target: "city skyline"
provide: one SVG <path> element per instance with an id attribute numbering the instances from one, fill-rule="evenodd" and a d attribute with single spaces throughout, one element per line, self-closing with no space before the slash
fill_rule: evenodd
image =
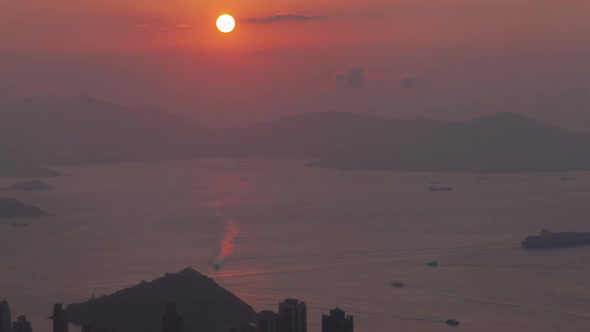
<path id="1" fill-rule="evenodd" d="M 257 313 L 255 321 L 241 323 L 228 329 L 228 332 L 307 332 L 307 307 L 305 303 L 293 298 L 287 298 L 278 303 L 278 314 L 271 310 L 263 310 Z M 329 311 L 329 315 L 322 314 L 321 319 L 322 332 L 354 332 L 352 316 L 346 315 L 344 311 L 337 307 Z M 1 332 L 34 332 L 31 323 L 27 320 L 25 315 L 19 315 L 15 321 L 11 322 L 10 307 L 7 300 L 1 300 L 0 305 L 0 314 Z M 161 318 L 160 332 L 185 332 L 183 316 L 177 313 L 177 304 L 172 302 L 165 305 Z M 53 322 L 52 332 L 68 332 L 70 324 L 67 311 L 61 303 L 54 303 L 53 312 L 50 318 Z M 81 332 L 116 332 L 120 330 L 115 326 L 94 322 L 86 322 L 81 324 Z M 188 315 L 199 315 L 199 313 L 192 313 Z M 5 322 L 9 323 L 7 328 Z"/>

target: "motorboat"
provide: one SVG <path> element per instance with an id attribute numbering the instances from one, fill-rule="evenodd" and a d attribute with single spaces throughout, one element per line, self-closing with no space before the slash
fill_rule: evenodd
<path id="1" fill-rule="evenodd" d="M 391 283 L 392 286 L 398 288 L 403 288 L 405 285 L 400 281 L 395 281 Z"/>
<path id="2" fill-rule="evenodd" d="M 460 322 L 458 320 L 454 319 L 447 319 L 446 322 L 447 325 L 456 326 L 460 325 Z"/>

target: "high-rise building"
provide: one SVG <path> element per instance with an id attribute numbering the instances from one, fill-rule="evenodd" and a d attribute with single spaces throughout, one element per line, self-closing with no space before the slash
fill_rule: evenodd
<path id="1" fill-rule="evenodd" d="M 251 323 L 242 323 L 244 324 L 239 324 L 232 327 L 227 331 L 229 332 L 258 332 L 255 324 Z"/>
<path id="2" fill-rule="evenodd" d="M 81 332 L 117 332 L 117 330 L 113 328 L 107 326 L 94 324 L 83 324 L 82 327 Z"/>
<path id="3" fill-rule="evenodd" d="M 268 310 L 257 313 L 256 320 L 257 332 L 278 332 L 278 323 L 279 315 L 273 311 Z"/>
<path id="4" fill-rule="evenodd" d="M 32 328 L 31 323 L 27 320 L 25 316 L 19 316 L 17 320 L 13 324 L 12 331 L 15 332 L 32 332 Z"/>
<path id="5" fill-rule="evenodd" d="M 11 332 L 11 323 L 12 325 L 10 308 L 8 302 L 5 300 L 0 300 L 0 332 Z"/>
<path id="6" fill-rule="evenodd" d="M 52 318 L 53 322 L 53 332 L 68 332 L 69 330 L 69 323 L 67 313 L 64 309 L 62 303 L 55 303 L 54 306 Z"/>
<path id="7" fill-rule="evenodd" d="M 177 314 L 176 309 L 176 305 L 170 302 L 166 307 L 166 311 L 162 318 L 162 332 L 184 332 L 183 325 L 183 318 Z"/>
<path id="8" fill-rule="evenodd" d="M 336 309 L 330 310 L 330 315 L 322 315 L 322 332 L 353 332 L 353 317 L 345 315 L 344 311 L 338 308 L 334 308 Z"/>
<path id="9" fill-rule="evenodd" d="M 306 304 L 296 299 L 287 299 L 279 304 L 278 332 L 307 332 Z"/>

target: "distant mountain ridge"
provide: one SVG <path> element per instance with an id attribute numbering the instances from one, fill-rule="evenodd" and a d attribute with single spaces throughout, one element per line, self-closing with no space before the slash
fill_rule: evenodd
<path id="1" fill-rule="evenodd" d="M 0 106 L 0 153 L 3 148 L 20 159 L 35 163 L 49 164 L 135 161 L 193 157 L 284 157 L 313 159 L 311 166 L 351 169 L 411 171 L 494 172 L 560 171 L 590 169 L 590 134 L 570 132 L 529 118 L 516 113 L 499 113 L 473 120 L 453 122 L 423 118 L 407 119 L 392 119 L 352 113 L 322 112 L 294 115 L 246 127 L 218 129 L 205 128 L 172 114 L 150 109 L 132 109 L 84 96 L 71 98 L 22 99 Z"/>
<path id="2" fill-rule="evenodd" d="M 499 113 L 469 121 L 442 123 L 421 136 L 414 139 L 409 138 L 401 144 L 382 145 L 369 142 L 362 147 L 357 147 L 356 153 L 342 154 L 312 163 L 312 166 L 348 169 L 413 171 L 480 172 L 526 172 L 579 170 L 590 169 L 590 135 L 586 133 L 572 133 L 531 119 L 517 113 Z"/>
<path id="3" fill-rule="evenodd" d="M 290 116 L 225 133 L 226 138 L 232 136 L 236 138 L 226 149 L 234 153 L 243 155 L 315 158 L 321 158 L 336 155 L 362 142 L 373 142 L 377 144 L 392 144 L 404 139 L 412 138 L 423 135 L 445 122 L 424 118 L 410 119 L 387 119 L 359 114 L 340 112 L 316 112 Z"/>
<path id="4" fill-rule="evenodd" d="M 200 127 L 176 115 L 149 109 L 133 109 L 85 96 L 76 97 L 51 97 L 19 99 L 0 106 L 0 142 L 16 156 L 25 161 L 39 163 L 65 163 L 129 161 L 172 158 L 192 156 L 197 146 L 194 140 L 199 139 Z"/>
<path id="5" fill-rule="evenodd" d="M 57 176 L 61 175 L 60 173 L 30 162 L 24 161 L 18 154 L 13 151 L 15 147 L 11 147 L 13 141 L 9 140 L 0 141 L 0 177 L 30 178 L 47 177 Z"/>

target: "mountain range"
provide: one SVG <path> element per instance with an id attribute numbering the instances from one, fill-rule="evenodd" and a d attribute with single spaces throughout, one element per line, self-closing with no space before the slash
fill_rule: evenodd
<path id="1" fill-rule="evenodd" d="M 571 132 L 515 113 L 499 113 L 476 119 L 455 122 L 423 118 L 395 119 L 353 113 L 331 112 L 303 113 L 245 127 L 216 129 L 203 127 L 176 115 L 148 108 L 130 108 L 85 96 L 77 97 L 52 97 L 19 99 L 0 106 L 0 167 L 17 159 L 23 165 L 62 164 L 153 160 L 194 157 L 273 157 L 306 158 L 312 160 L 311 166 L 371 170 L 472 172 L 570 171 L 590 169 L 590 133 Z"/>

